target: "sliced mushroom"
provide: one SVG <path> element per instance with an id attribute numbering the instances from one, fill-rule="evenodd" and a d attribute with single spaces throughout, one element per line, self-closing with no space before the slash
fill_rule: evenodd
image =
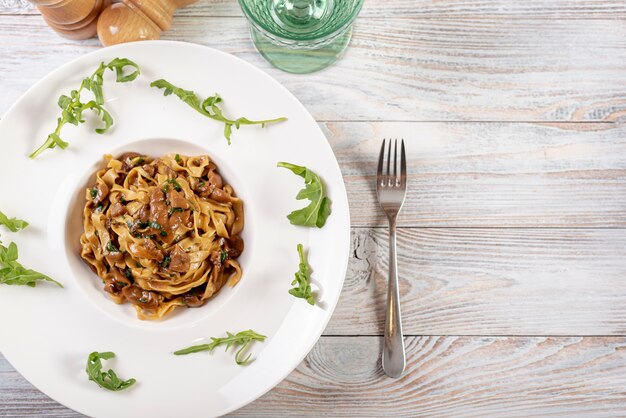
<path id="1" fill-rule="evenodd" d="M 149 218 L 150 213 L 150 209 L 149 205 L 143 205 L 139 211 L 138 212 L 137 217 L 139 221 L 143 222 L 147 222 Z"/>
<path id="2" fill-rule="evenodd" d="M 122 169 L 126 171 L 130 171 L 135 165 L 132 161 L 134 159 L 141 156 L 142 155 L 135 152 L 126 152 L 128 153 L 124 153 L 118 157 L 118 160 L 122 162 L 123 164 Z"/>
<path id="3" fill-rule="evenodd" d="M 166 225 L 168 221 L 168 208 L 165 202 L 165 196 L 162 190 L 158 187 L 154 187 L 150 192 L 150 215 L 149 219 L 153 222 L 157 222 L 160 226 Z"/>
<path id="4" fill-rule="evenodd" d="M 223 186 L 223 181 L 221 175 L 212 170 L 210 170 L 208 176 L 208 180 L 209 184 L 221 189 Z"/>
<path id="5" fill-rule="evenodd" d="M 109 293 L 116 295 L 120 293 L 122 289 L 130 285 L 131 285 L 131 281 L 122 273 L 120 269 L 113 267 L 112 272 L 114 277 L 112 278 L 105 279 L 105 283 L 104 290 Z"/>
<path id="6" fill-rule="evenodd" d="M 189 307 L 199 307 L 203 305 L 205 301 L 202 298 L 204 293 L 204 289 L 198 287 L 189 291 L 182 295 L 184 303 Z"/>
<path id="7" fill-rule="evenodd" d="M 193 228 L 193 223 L 190 210 L 185 211 L 176 211 L 172 213 L 167 224 L 171 231 L 177 231 L 180 227 Z"/>
<path id="8" fill-rule="evenodd" d="M 142 168 L 150 177 L 154 177 L 155 173 L 156 170 L 154 166 L 150 164 L 144 164 L 142 167 Z"/>
<path id="9" fill-rule="evenodd" d="M 215 190 L 211 193 L 210 198 L 218 202 L 222 203 L 226 203 L 231 201 L 231 197 L 227 193 L 222 190 L 224 189 L 215 188 Z"/>
<path id="10" fill-rule="evenodd" d="M 170 203 L 171 208 L 178 208 L 187 209 L 189 208 L 189 204 L 183 193 L 177 191 L 171 188 L 168 192 L 168 196 Z"/>
<path id="11" fill-rule="evenodd" d="M 109 210 L 109 212 L 112 217 L 116 217 L 124 215 L 126 212 L 126 207 L 119 202 L 115 202 L 117 203 L 112 204 Z"/>
<path id="12" fill-rule="evenodd" d="M 244 249 L 244 242 L 238 235 L 234 235 L 227 239 L 226 242 L 225 249 L 227 253 L 230 258 L 236 258 L 240 256 Z"/>
<path id="13" fill-rule="evenodd" d="M 154 292 L 145 290 L 136 285 L 131 285 L 122 289 L 122 293 L 125 298 L 130 302 L 143 308 L 152 310 L 158 308 L 160 301 L 162 297 Z"/>
<path id="14" fill-rule="evenodd" d="M 98 182 L 96 186 L 95 185 L 96 195 L 93 201 L 96 205 L 104 201 L 104 200 L 109 193 L 109 187 L 103 182 Z"/>
<path id="15" fill-rule="evenodd" d="M 170 259 L 170 262 L 167 268 L 170 271 L 180 273 L 185 273 L 189 270 L 190 266 L 190 256 L 179 246 L 181 245 L 176 245 L 169 255 Z"/>
<path id="16" fill-rule="evenodd" d="M 154 242 L 150 239 L 145 238 L 141 243 L 137 243 L 133 242 L 128 246 L 128 250 L 133 257 L 137 258 L 155 260 L 158 262 L 162 262 L 164 258 L 163 252 L 158 248 Z"/>

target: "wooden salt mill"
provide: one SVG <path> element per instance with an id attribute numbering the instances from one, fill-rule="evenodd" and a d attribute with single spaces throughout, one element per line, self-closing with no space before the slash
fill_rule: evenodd
<path id="1" fill-rule="evenodd" d="M 97 24 L 97 33 L 102 44 L 106 46 L 126 42 L 145 40 L 159 39 L 162 31 L 166 31 L 171 27 L 173 15 L 176 9 L 192 4 L 198 0 L 123 0 L 123 2 L 111 5 L 102 11 Z"/>
<path id="2" fill-rule="evenodd" d="M 77 40 L 90 38 L 96 36 L 98 17 L 103 9 L 111 5 L 111 0 L 29 0 L 35 4 L 46 22 L 51 28 L 64 37 Z"/>

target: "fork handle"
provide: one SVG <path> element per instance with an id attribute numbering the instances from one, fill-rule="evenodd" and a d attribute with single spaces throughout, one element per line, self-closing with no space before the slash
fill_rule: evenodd
<path id="1" fill-rule="evenodd" d="M 401 376 L 404 371 L 406 362 L 401 317 L 397 268 L 396 245 L 396 217 L 389 219 L 390 224 L 389 231 L 389 277 L 385 328 L 384 333 L 384 344 L 382 360 L 382 365 L 385 372 L 388 376 L 396 378 Z"/>

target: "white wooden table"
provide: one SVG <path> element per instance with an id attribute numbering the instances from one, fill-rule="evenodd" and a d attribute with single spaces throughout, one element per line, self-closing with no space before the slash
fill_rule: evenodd
<path id="1" fill-rule="evenodd" d="M 194 42 L 227 51 L 262 68 L 294 92 L 319 122 L 340 161 L 350 199 L 352 223 L 352 252 L 342 297 L 323 337 L 301 365 L 271 392 L 234 414 L 242 416 L 494 416 L 624 416 L 626 409 L 626 128 L 626 5 L 623 0 L 367 0 L 345 59 L 325 71 L 304 76 L 286 74 L 270 67 L 255 51 L 235 0 L 204 0 L 177 13 L 173 27 L 163 38 Z M 376 203 L 373 181 L 379 144 L 383 137 L 404 137 L 408 145 L 410 192 L 399 222 L 399 268 L 408 360 L 406 376 L 394 381 L 382 373 L 379 356 L 383 331 L 387 262 L 386 222 Z M 31 85 L 59 65 L 99 47 L 97 40 L 78 42 L 64 40 L 49 30 L 35 12 L 0 11 L 0 115 Z M 36 390 L 0 356 L 0 416 L 73 416 L 77 415 Z"/>

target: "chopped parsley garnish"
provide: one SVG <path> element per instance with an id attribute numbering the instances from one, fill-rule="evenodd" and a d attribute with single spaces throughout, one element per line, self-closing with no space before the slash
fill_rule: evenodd
<path id="1" fill-rule="evenodd" d="M 150 226 L 150 222 L 148 222 L 136 221 L 135 225 L 137 229 L 144 229 Z M 133 226 L 130 223 L 129 228 Z"/>
<path id="2" fill-rule="evenodd" d="M 95 187 L 90 189 L 90 195 L 92 199 L 95 199 L 97 195 L 98 192 L 96 188 Z"/>
<path id="3" fill-rule="evenodd" d="M 128 284 L 123 282 L 116 281 L 114 285 L 117 290 L 120 290 L 128 286 Z"/>
<path id="4" fill-rule="evenodd" d="M 106 246 L 106 250 L 110 252 L 119 252 L 119 249 L 110 241 L 109 241 Z"/>
<path id="5" fill-rule="evenodd" d="M 162 226 L 157 222 L 154 221 L 149 224 L 151 228 L 160 230 L 161 228 L 162 230 Z"/>
<path id="6" fill-rule="evenodd" d="M 166 237 L 168 235 L 166 231 L 162 230 L 160 232 L 160 236 L 162 237 Z"/>
<path id="7" fill-rule="evenodd" d="M 168 267 L 171 261 L 171 258 L 168 256 L 166 256 L 160 264 L 162 268 L 163 266 L 164 268 Z"/>
<path id="8" fill-rule="evenodd" d="M 124 271 L 126 278 L 131 279 L 133 278 L 131 269 L 127 266 Z"/>
<path id="9" fill-rule="evenodd" d="M 180 163 L 182 160 L 179 154 L 176 154 L 175 157 L 175 161 L 178 163 Z"/>
<path id="10" fill-rule="evenodd" d="M 168 179 L 167 182 L 172 185 L 175 190 L 179 192 L 183 189 L 181 187 L 180 185 L 177 181 L 176 179 Z M 168 185 L 164 186 L 167 187 L 167 186 Z"/>
<path id="11" fill-rule="evenodd" d="M 173 216 L 171 215 L 175 212 L 184 212 L 184 209 L 179 207 L 171 207 L 168 212 L 168 216 Z"/>
<path id="12" fill-rule="evenodd" d="M 220 256 L 220 263 L 223 263 L 229 257 L 227 252 L 223 250 L 222 249 Z"/>

